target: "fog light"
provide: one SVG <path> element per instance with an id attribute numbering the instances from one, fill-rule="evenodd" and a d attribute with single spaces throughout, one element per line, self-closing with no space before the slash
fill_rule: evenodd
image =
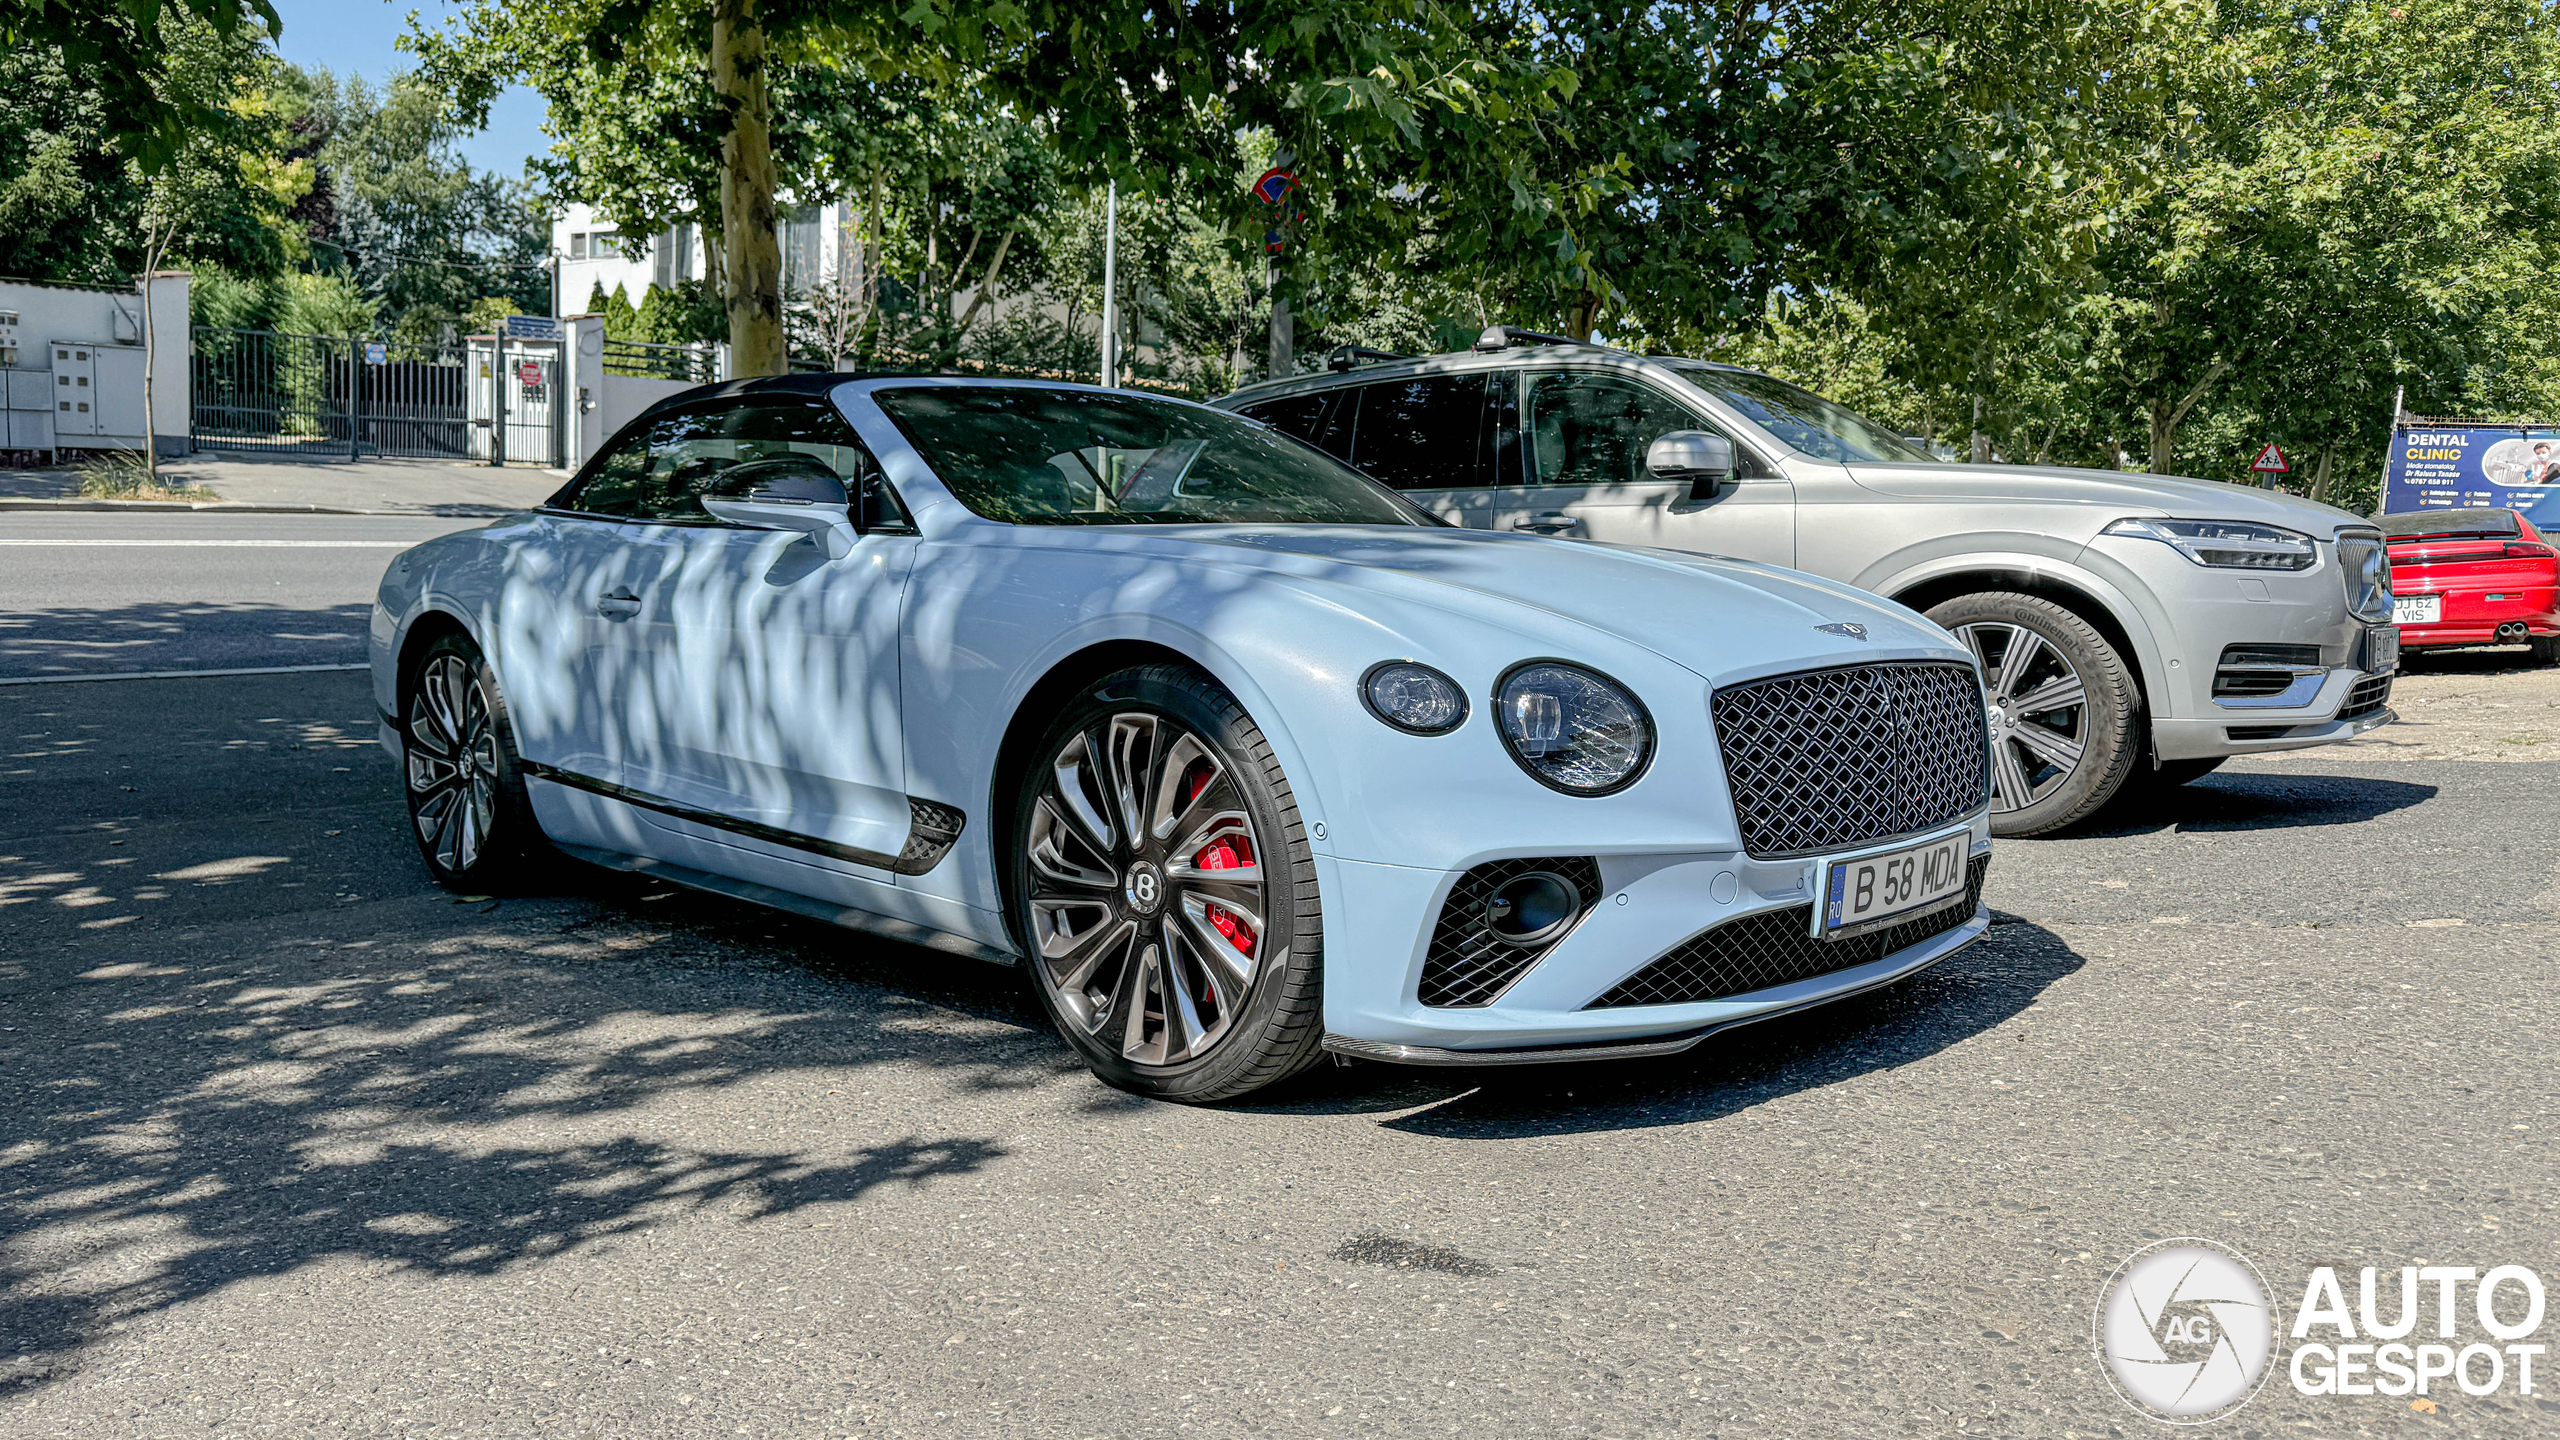
<path id="1" fill-rule="evenodd" d="M 1494 889 L 1485 902 L 1484 917 L 1487 928 L 1501 941 L 1520 946 L 1540 945 L 1557 937 L 1579 917 L 1584 903 L 1576 886 L 1560 875 L 1541 871 L 1514 877 Z"/>

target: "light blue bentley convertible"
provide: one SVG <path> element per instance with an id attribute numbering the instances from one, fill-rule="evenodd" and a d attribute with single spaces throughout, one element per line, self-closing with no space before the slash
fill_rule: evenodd
<path id="1" fill-rule="evenodd" d="M 401 760 L 420 849 L 443 884 L 487 889 L 547 847 L 976 958 L 1025 964 L 1060 1031 L 1107 1082 L 1175 1100 L 1214 1101 L 1270 1084 L 1332 1052 L 1414 1064 L 1483 1064 L 1673 1052 L 1719 1030 L 1897 981 L 1979 937 L 1988 846 L 1984 698 L 1971 654 L 1925 619 L 1850 587 L 1763 565 L 1447 527 L 1320 452 L 1249 419 L 1175 400 L 1056 384 L 803 376 L 728 383 L 668 400 L 624 429 L 544 508 L 404 552 L 384 576 L 370 634 L 383 745 Z M 1656 441 L 1660 468 L 1709 474 L 1729 457 L 1709 436 Z"/>

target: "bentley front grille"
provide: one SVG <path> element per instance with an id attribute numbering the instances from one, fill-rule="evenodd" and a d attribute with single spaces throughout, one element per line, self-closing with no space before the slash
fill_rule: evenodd
<path id="1" fill-rule="evenodd" d="M 1988 740 L 1983 690 L 1973 667 L 1947 662 L 1896 662 L 1788 674 L 1720 689 L 1713 695 L 1712 714 L 1745 851 L 1757 858 L 1779 858 L 1843 849 L 1930 830 L 1980 810 L 1988 793 Z"/>

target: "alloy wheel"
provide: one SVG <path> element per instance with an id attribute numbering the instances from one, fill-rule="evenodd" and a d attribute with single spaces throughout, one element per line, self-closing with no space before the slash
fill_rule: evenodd
<path id="1" fill-rule="evenodd" d="M 1151 1067 L 1177 1066 L 1209 1054 L 1232 1033 L 1257 976 L 1266 966 L 1264 852 L 1245 796 L 1220 748 L 1167 715 L 1133 711 L 1111 714 L 1069 737 L 1049 761 L 1022 837 L 1030 876 L 1029 912 L 1039 978 L 1068 1020 L 1133 1064 Z"/>
<path id="2" fill-rule="evenodd" d="M 405 772 L 414 823 L 422 843 L 437 865 L 450 874 L 467 871 L 479 860 L 488 843 L 498 804 L 499 760 L 496 727 L 485 694 L 466 659 L 448 653 L 434 657 L 420 672 L 410 706 Z"/>
<path id="3" fill-rule="evenodd" d="M 2032 629 L 2013 623 L 1985 621 L 1960 624 L 1954 631 L 1976 654 L 1986 679 L 1992 731 L 1992 811 L 2012 813 L 2042 800 L 2064 785 L 2081 766 L 2087 741 L 2088 701 L 2084 680 L 2062 651 Z"/>

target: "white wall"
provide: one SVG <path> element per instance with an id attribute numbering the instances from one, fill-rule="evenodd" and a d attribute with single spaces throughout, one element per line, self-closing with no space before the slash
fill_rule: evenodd
<path id="1" fill-rule="evenodd" d="M 11 371 L 4 382 L 11 396 L 5 446 L 33 450 L 140 449 L 144 443 L 142 290 L 110 291 L 10 281 L 0 283 L 0 318 L 14 314 L 15 324 L 0 324 L 0 367 Z M 151 409 L 162 454 L 184 454 L 190 446 L 192 338 L 188 312 L 189 275 L 163 271 L 149 279 L 149 300 L 157 344 Z M 50 396 L 50 408 L 34 396 Z"/>

